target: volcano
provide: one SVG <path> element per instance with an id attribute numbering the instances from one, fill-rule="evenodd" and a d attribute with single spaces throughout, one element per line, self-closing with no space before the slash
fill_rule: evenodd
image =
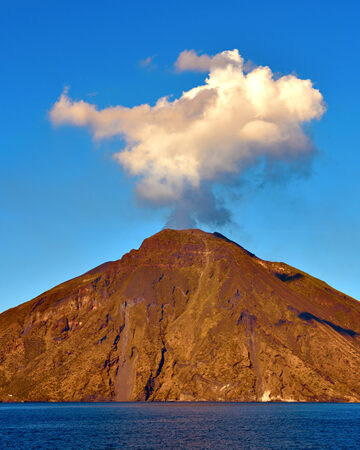
<path id="1" fill-rule="evenodd" d="M 284 263 L 265 261 L 218 233 L 211 234 L 198 230 L 174 230 L 166 229 L 145 240 L 138 250 L 132 250 L 117 261 L 106 263 L 0 315 L 0 401 L 295 401 L 360 402 L 360 303 L 317 279 Z"/>

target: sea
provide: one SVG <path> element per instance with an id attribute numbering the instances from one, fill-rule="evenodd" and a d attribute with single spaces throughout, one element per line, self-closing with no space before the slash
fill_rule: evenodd
<path id="1" fill-rule="evenodd" d="M 0 449 L 122 449 L 126 448 L 143 449 L 175 448 L 210 449 L 238 448 L 251 449 L 360 449 L 360 404 L 302 403 L 172 403 L 22 403 L 0 404 Z"/>

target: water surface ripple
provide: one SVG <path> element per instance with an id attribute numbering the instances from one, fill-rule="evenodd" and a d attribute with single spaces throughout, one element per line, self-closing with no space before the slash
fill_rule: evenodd
<path id="1" fill-rule="evenodd" d="M 49 403 L 25 403 L 23 404 L 0 404 L 0 447 L 22 449 L 75 449 L 79 448 L 94 449 L 109 449 L 132 448 L 140 449 L 165 448 L 206 448 L 287 449 L 304 448 L 351 449 L 360 448 L 360 404 L 290 403 Z"/>

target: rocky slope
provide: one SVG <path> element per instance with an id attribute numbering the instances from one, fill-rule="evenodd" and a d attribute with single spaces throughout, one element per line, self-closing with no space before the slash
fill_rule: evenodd
<path id="1" fill-rule="evenodd" d="M 285 264 L 264 261 L 220 235 L 206 233 L 199 230 L 164 230 L 144 241 L 139 250 L 133 250 L 118 261 L 104 264 L 81 276 L 60 285 L 34 299 L 0 315 L 0 401 L 197 400 L 222 401 L 360 401 L 360 303 L 333 289 L 323 282 Z"/>

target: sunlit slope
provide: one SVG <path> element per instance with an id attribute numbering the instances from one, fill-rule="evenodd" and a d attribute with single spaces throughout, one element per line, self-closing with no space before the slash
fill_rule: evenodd
<path id="1" fill-rule="evenodd" d="M 264 261 L 220 235 L 206 233 L 199 230 L 164 230 L 144 241 L 138 251 L 133 250 L 118 261 L 105 264 L 81 276 L 60 285 L 34 299 L 0 315 L 0 401 L 197 400 L 242 401 L 360 401 L 360 303 L 333 289 L 323 282 L 285 264 Z"/>

